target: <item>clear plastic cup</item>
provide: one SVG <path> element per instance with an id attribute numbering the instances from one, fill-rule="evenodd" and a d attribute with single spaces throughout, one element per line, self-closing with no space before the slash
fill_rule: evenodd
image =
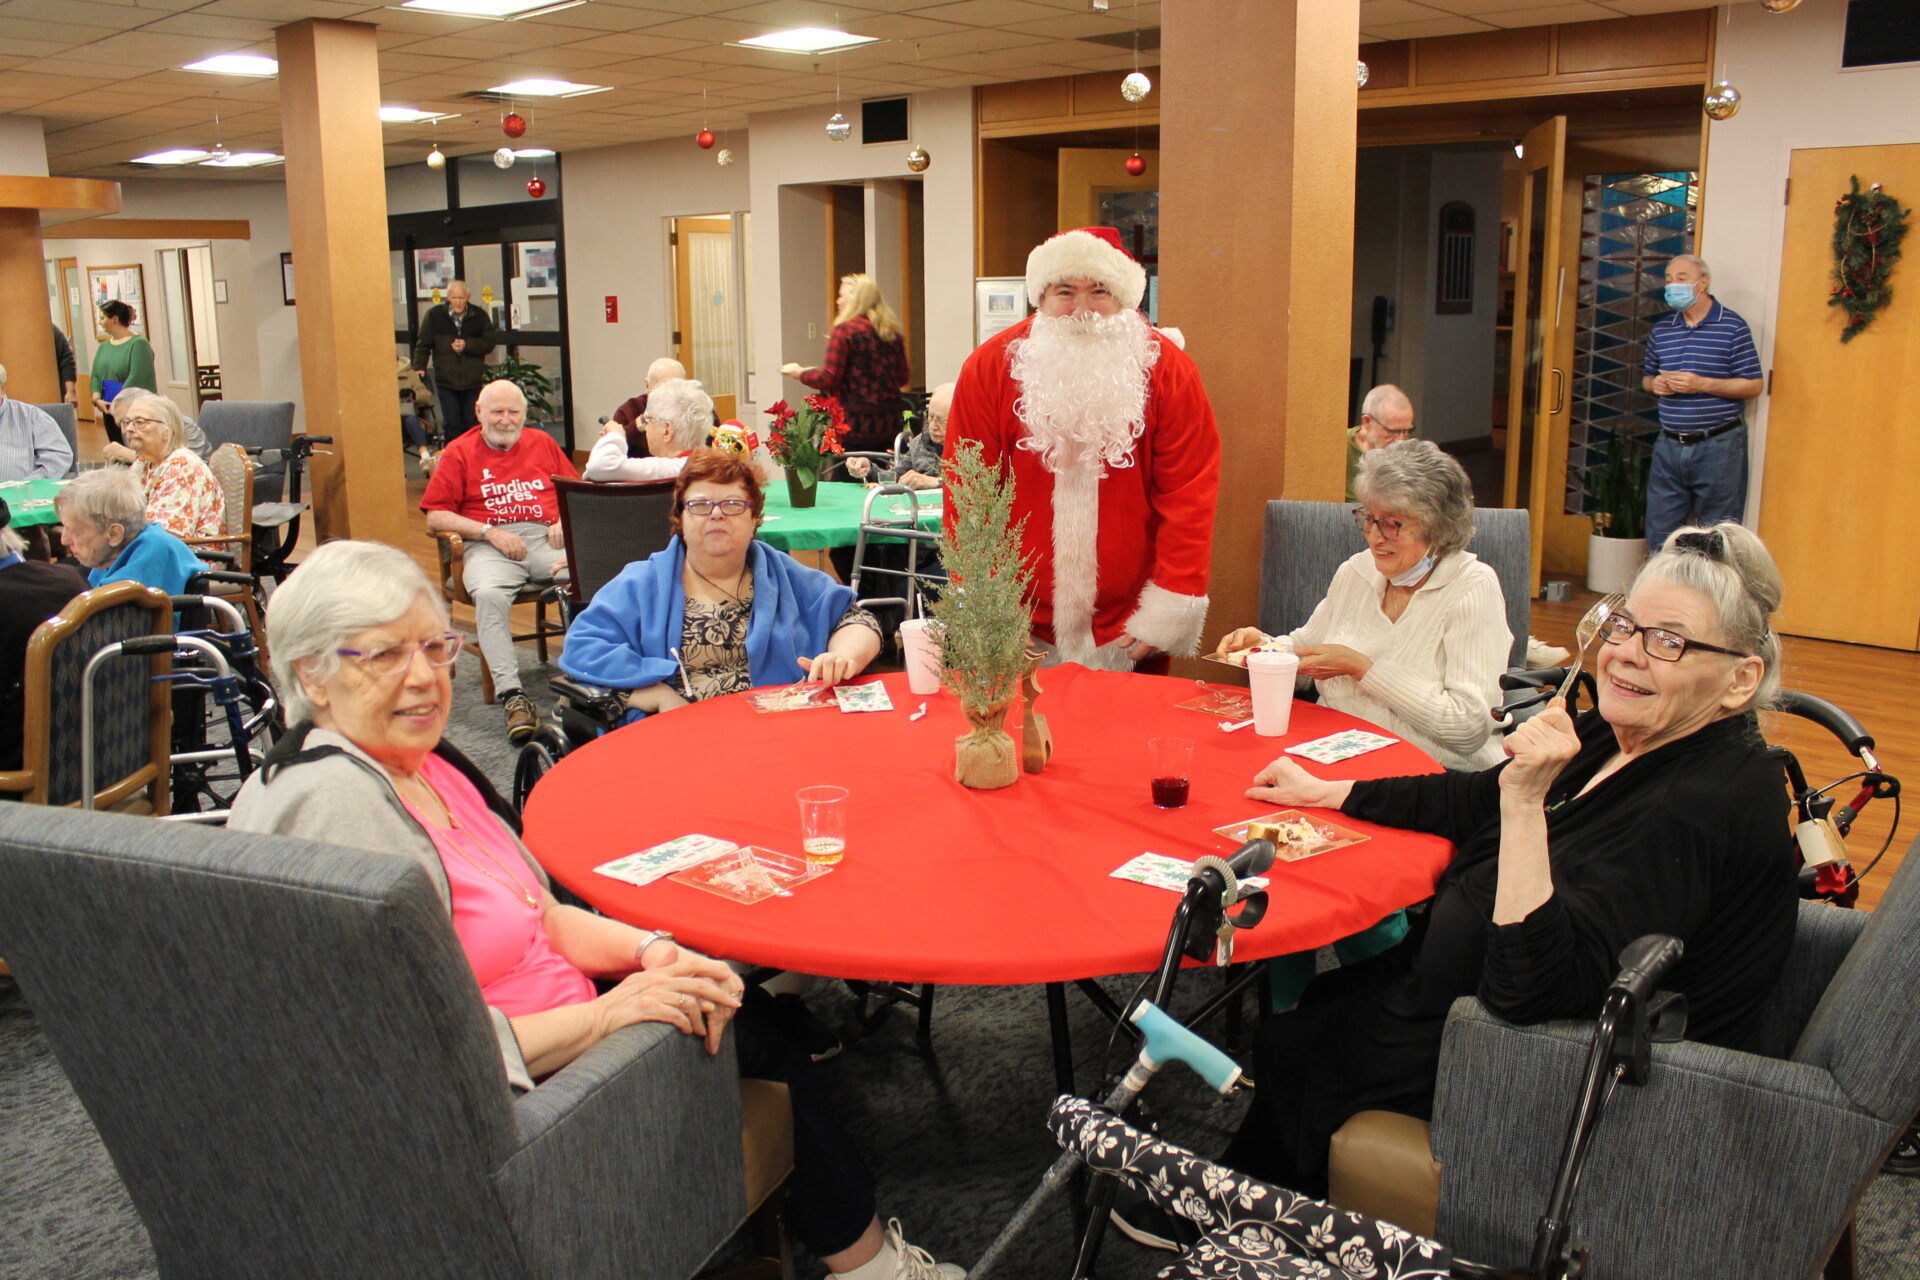
<path id="1" fill-rule="evenodd" d="M 818 865 L 833 865 L 843 860 L 846 843 L 850 794 L 847 788 L 836 786 L 812 786 L 799 789 L 796 793 L 801 819 L 802 850 L 807 862 Z"/>

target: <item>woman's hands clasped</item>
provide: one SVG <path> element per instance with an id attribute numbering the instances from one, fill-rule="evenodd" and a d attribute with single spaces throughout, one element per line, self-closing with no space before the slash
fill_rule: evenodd
<path id="1" fill-rule="evenodd" d="M 1579 751 L 1580 743 L 1563 699 L 1556 697 L 1537 715 L 1523 722 L 1503 740 L 1503 748 L 1512 759 L 1501 772 L 1500 785 L 1502 792 L 1509 797 L 1534 802 L 1543 802 L 1554 780 Z"/>
<path id="2" fill-rule="evenodd" d="M 670 944 L 649 946 L 644 962 L 649 966 L 633 973 L 593 1002 L 602 1022 L 601 1036 L 635 1022 L 654 1021 L 670 1024 L 684 1033 L 703 1037 L 709 1054 L 718 1052 L 726 1024 L 740 1006 L 745 984 L 723 963 Z"/>

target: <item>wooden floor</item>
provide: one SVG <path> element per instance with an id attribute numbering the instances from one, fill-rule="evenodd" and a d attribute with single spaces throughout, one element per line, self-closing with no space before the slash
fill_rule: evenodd
<path id="1" fill-rule="evenodd" d="M 1910 698 L 1920 686 L 1920 654 L 1787 636 L 1783 640 L 1783 676 L 1786 686 L 1824 698 L 1849 711 L 1874 735 L 1880 764 L 1896 777 L 1920 781 L 1920 725 L 1913 716 Z M 1764 718 L 1768 739 L 1792 750 L 1815 786 L 1831 783 L 1856 771 L 1860 764 L 1825 730 L 1798 718 L 1769 712 Z M 1574 649 L 1574 624 L 1597 597 L 1574 582 L 1571 600 L 1561 604 L 1537 599 L 1532 606 L 1532 633 L 1547 643 Z M 1856 867 L 1863 870 L 1890 834 L 1895 809 L 1892 801 L 1878 801 L 1868 807 L 1854 829 L 1848 845 Z M 430 578 L 438 573 L 437 555 L 417 506 L 425 482 L 416 475 L 409 478 L 410 550 Z M 1884 859 L 1861 886 L 1861 904 L 1869 907 L 1876 903 L 1916 830 L 1916 821 L 1904 821 Z M 95 424 L 80 423 L 80 452 L 83 459 L 98 459 L 105 436 Z M 516 631 L 532 629 L 532 607 L 524 605 L 516 615 Z M 1833 789 L 1843 804 L 1857 788 L 1850 784 Z M 456 606 L 456 622 L 471 628 L 469 612 Z"/>

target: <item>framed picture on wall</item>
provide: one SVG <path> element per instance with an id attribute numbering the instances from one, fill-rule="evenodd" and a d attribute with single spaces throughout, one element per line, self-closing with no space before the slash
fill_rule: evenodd
<path id="1" fill-rule="evenodd" d="M 415 249 L 414 253 L 417 291 L 423 295 L 430 295 L 436 290 L 445 290 L 454 278 L 454 265 L 453 250 L 449 247 Z"/>
<path id="2" fill-rule="evenodd" d="M 1024 320 L 1028 312 L 1025 294 L 1025 278 L 1017 277 L 977 278 L 976 285 L 975 345 Z"/>
<path id="3" fill-rule="evenodd" d="M 106 341 L 107 335 L 101 323 L 100 308 L 110 301 L 122 301 L 132 306 L 134 318 L 130 327 L 133 333 L 144 336 L 148 333 L 142 267 L 137 264 L 87 268 L 88 291 L 93 317 L 93 328 L 96 341 Z"/>
<path id="4" fill-rule="evenodd" d="M 283 303 L 287 306 L 295 305 L 295 292 L 294 275 L 292 253 L 283 251 L 280 255 L 283 289 Z"/>
<path id="5" fill-rule="evenodd" d="M 555 241 L 523 242 L 518 244 L 519 275 L 524 282 L 524 292 L 529 296 L 558 296 L 558 274 L 557 251 Z"/>

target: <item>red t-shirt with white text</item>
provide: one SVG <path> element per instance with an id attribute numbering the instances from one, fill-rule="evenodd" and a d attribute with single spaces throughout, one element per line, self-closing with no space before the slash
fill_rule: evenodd
<path id="1" fill-rule="evenodd" d="M 423 511 L 443 510 L 489 525 L 535 522 L 550 525 L 559 519 L 557 497 L 550 480 L 554 474 L 577 479 L 578 473 L 570 459 L 550 435 L 536 428 L 524 429 L 512 449 L 497 450 L 487 444 L 479 427 L 462 434 L 446 446 L 419 505 Z"/>

